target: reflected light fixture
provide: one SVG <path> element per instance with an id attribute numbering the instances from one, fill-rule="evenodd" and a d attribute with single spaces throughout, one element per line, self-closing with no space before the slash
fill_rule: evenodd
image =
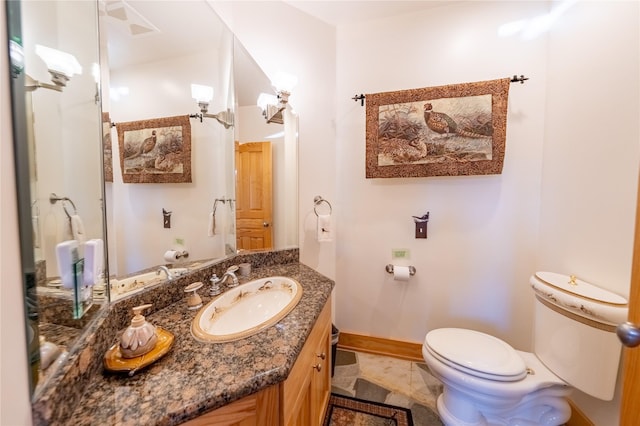
<path id="1" fill-rule="evenodd" d="M 211 114 L 207 113 L 209 104 L 213 97 L 213 87 L 197 84 L 191 84 L 191 88 L 192 98 L 195 99 L 200 109 L 200 113 L 192 115 L 190 117 L 199 118 L 202 123 L 203 118 L 214 118 L 227 129 L 233 126 L 234 120 L 233 112 L 229 109 L 222 111 L 217 114 Z"/>
<path id="2" fill-rule="evenodd" d="M 282 113 L 286 106 L 286 102 L 279 102 L 279 97 L 272 94 L 268 94 L 263 92 L 259 96 L 257 100 L 257 105 L 262 109 L 262 113 L 268 123 L 277 123 L 282 124 L 284 123 Z"/>
<path id="3" fill-rule="evenodd" d="M 51 76 L 51 79 L 54 84 L 42 83 L 27 75 L 27 85 L 24 87 L 29 91 L 33 91 L 40 87 L 58 91 L 62 91 L 71 77 L 76 74 L 82 74 L 82 68 L 76 58 L 71 54 L 55 49 L 40 45 L 36 45 L 35 52 L 45 63 Z"/>
<path id="4" fill-rule="evenodd" d="M 17 77 L 24 69 L 24 50 L 21 44 L 17 38 L 9 41 L 10 55 L 12 77 Z"/>
<path id="5" fill-rule="evenodd" d="M 92 66 L 92 75 L 94 78 L 95 83 L 96 87 L 96 90 L 94 98 L 96 105 L 100 104 L 101 101 L 100 86 L 101 79 L 100 78 L 101 74 L 99 65 L 97 63 L 93 63 Z"/>
<path id="6" fill-rule="evenodd" d="M 287 105 L 292 90 L 297 83 L 297 77 L 287 73 L 282 72 L 278 72 L 274 81 L 273 85 L 276 89 L 277 96 L 265 93 L 261 93 L 258 98 L 257 104 L 262 110 L 267 123 L 273 123 L 284 124 L 284 120 L 282 114 Z"/>

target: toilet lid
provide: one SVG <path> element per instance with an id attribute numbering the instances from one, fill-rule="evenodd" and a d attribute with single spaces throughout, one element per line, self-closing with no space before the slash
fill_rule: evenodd
<path id="1" fill-rule="evenodd" d="M 435 355 L 443 362 L 452 367 L 478 377 L 500 381 L 515 381 L 523 379 L 526 375 L 526 366 L 523 360 L 513 348 L 505 342 L 493 336 L 472 330 L 453 328 L 443 328 L 430 331 L 425 338 L 425 343 L 431 351 Z"/>

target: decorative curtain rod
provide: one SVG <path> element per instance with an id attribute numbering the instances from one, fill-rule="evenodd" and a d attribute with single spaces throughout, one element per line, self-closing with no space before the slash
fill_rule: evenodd
<path id="1" fill-rule="evenodd" d="M 529 79 L 530 78 L 523 76 L 525 75 L 516 76 L 518 75 L 513 75 L 510 79 L 510 83 L 515 83 L 519 82 L 523 85 L 525 81 Z M 364 94 L 360 94 L 350 98 L 352 99 L 357 102 L 357 101 L 361 101 L 361 106 L 364 106 L 364 102 L 366 97 Z"/>

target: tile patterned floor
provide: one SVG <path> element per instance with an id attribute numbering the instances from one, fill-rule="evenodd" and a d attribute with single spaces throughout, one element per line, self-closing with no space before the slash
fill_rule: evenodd
<path id="1" fill-rule="evenodd" d="M 437 397 L 442 391 L 442 384 L 431 375 L 426 364 L 388 357 L 338 349 L 336 353 L 335 369 L 332 381 L 332 392 L 371 401 L 381 402 L 408 408 L 412 411 L 414 426 L 439 426 L 443 424 L 437 415 L 436 404 Z"/>

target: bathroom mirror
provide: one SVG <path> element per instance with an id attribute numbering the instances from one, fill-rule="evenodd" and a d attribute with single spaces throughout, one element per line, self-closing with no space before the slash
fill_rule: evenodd
<path id="1" fill-rule="evenodd" d="M 273 213 L 274 249 L 297 247 L 297 119 L 290 109 L 286 110 L 284 126 L 265 123 L 261 113 L 254 105 L 259 92 L 273 90 L 266 76 L 204 0 L 185 7 L 178 2 L 153 1 L 129 2 L 89 2 L 49 1 L 8 2 L 8 8 L 19 12 L 6 14 L 10 34 L 24 34 L 27 69 L 32 79 L 50 84 L 49 76 L 39 59 L 31 59 L 34 43 L 41 37 L 77 56 L 84 74 L 73 76 L 62 92 L 41 87 L 31 92 L 24 91 L 25 75 L 21 73 L 14 81 L 15 141 L 28 140 L 31 150 L 17 144 L 17 159 L 21 236 L 26 287 L 35 286 L 36 278 L 46 287 L 47 277 L 56 276 L 55 261 L 40 262 L 50 253 L 49 234 L 63 231 L 66 215 L 76 213 L 82 218 L 87 238 L 104 238 L 109 255 L 109 269 L 104 271 L 112 276 L 127 274 L 164 263 L 163 251 L 181 242 L 190 253 L 190 260 L 225 257 L 236 252 L 232 227 L 226 235 L 209 236 L 207 219 L 217 198 L 235 200 L 234 185 L 235 142 L 272 141 L 274 174 Z M 213 119 L 189 119 L 194 133 L 191 156 L 205 159 L 191 183 L 147 184 L 123 184 L 117 162 L 117 134 L 111 123 L 159 117 L 196 114 L 201 112 L 187 89 L 191 83 L 206 83 L 215 78 L 216 98 L 211 102 L 209 113 L 236 108 L 236 126 L 226 129 Z M 129 55 L 136 57 L 140 72 L 127 87 L 129 95 L 143 89 L 150 95 L 134 114 L 118 108 L 128 93 L 117 81 Z M 145 85 L 144 66 L 163 61 L 183 67 L 179 72 L 181 86 L 166 84 L 151 90 Z M 34 382 L 38 375 L 38 325 L 37 310 L 30 314 L 35 331 L 30 336 Z M 109 151 L 107 141 L 112 136 L 113 178 L 105 183 L 102 161 Z M 107 15 L 106 4 L 112 5 L 111 14 L 120 18 L 120 27 L 109 30 L 97 24 Z M 63 342 L 69 349 L 92 315 L 85 315 Z M 145 245 L 131 247 L 121 237 L 132 229 L 141 229 L 138 239 Z M 173 109 L 155 110 L 158 91 L 176 95 L 166 102 Z M 145 25 L 165 35 L 161 42 L 151 35 L 138 33 Z M 172 228 L 163 228 L 162 208 L 172 214 Z M 234 227 L 228 202 L 224 226 Z M 100 79 L 94 77 L 93 63 L 101 63 Z M 194 223 L 196 217 L 201 224 L 188 230 L 181 227 L 186 223 Z M 202 67 L 201 59 L 208 56 L 212 67 Z M 215 240 L 225 241 L 214 251 L 210 247 Z M 132 38 L 127 33 L 127 26 L 140 36 Z M 31 73 L 29 66 L 34 61 L 40 67 Z M 70 144 L 79 139 L 85 141 L 81 147 Z M 132 5 L 138 9 L 117 10 Z M 206 28 L 207 33 L 189 31 Z M 37 109 L 44 102 L 47 110 Z M 150 58 L 147 53 L 162 54 Z M 56 129 L 50 135 L 44 129 Z M 112 70 L 104 66 L 111 61 Z M 189 56 L 195 63 L 186 63 Z M 206 182 L 216 183 L 215 189 Z M 105 148 L 98 142 L 104 139 Z"/>
<path id="2" fill-rule="evenodd" d="M 97 240 L 103 248 L 105 237 L 103 198 L 100 92 L 96 72 L 99 63 L 96 3 L 90 2 L 72 2 L 30 1 L 26 2 L 8 2 L 9 18 L 7 24 L 16 48 L 22 47 L 24 69 L 14 69 L 12 90 L 19 200 L 20 234 L 28 313 L 28 341 L 31 360 L 31 380 L 34 396 L 50 376 L 54 375 L 86 325 L 106 303 L 106 289 L 99 284 L 108 268 L 103 249 L 95 251 L 97 270 L 89 279 L 80 264 L 65 259 L 62 245 L 71 240 L 77 241 L 77 249 L 66 252 L 85 259 Z M 72 268 L 75 264 L 79 268 L 74 275 Z"/>
<path id="3" fill-rule="evenodd" d="M 109 2 L 101 11 L 100 23 L 109 69 L 106 79 L 111 96 L 102 103 L 116 127 L 112 128 L 113 181 L 106 184 L 110 272 L 116 278 L 167 263 L 163 255 L 167 251 L 187 251 L 189 256 L 174 263 L 177 267 L 192 261 L 223 258 L 236 253 L 238 248 L 253 249 L 258 247 L 238 247 L 238 228 L 244 224 L 235 220 L 237 205 L 235 158 L 235 143 L 268 142 L 272 153 L 272 219 L 263 223 L 272 232 L 272 243 L 267 249 L 297 248 L 297 118 L 289 109 L 285 115 L 287 122 L 283 125 L 267 124 L 255 102 L 261 92 L 275 93 L 267 77 L 205 0 L 189 2 L 188 9 L 180 1 L 147 1 Z M 213 87 L 214 95 L 208 106 L 208 115 L 233 110 L 234 126 L 227 128 L 213 118 L 190 118 L 192 182 L 182 183 L 124 183 L 119 162 L 118 123 L 199 114 L 200 110 L 191 93 L 191 83 Z M 168 213 L 170 224 L 164 224 L 163 211 Z M 215 219 L 212 224 L 211 217 L 215 210 Z"/>

